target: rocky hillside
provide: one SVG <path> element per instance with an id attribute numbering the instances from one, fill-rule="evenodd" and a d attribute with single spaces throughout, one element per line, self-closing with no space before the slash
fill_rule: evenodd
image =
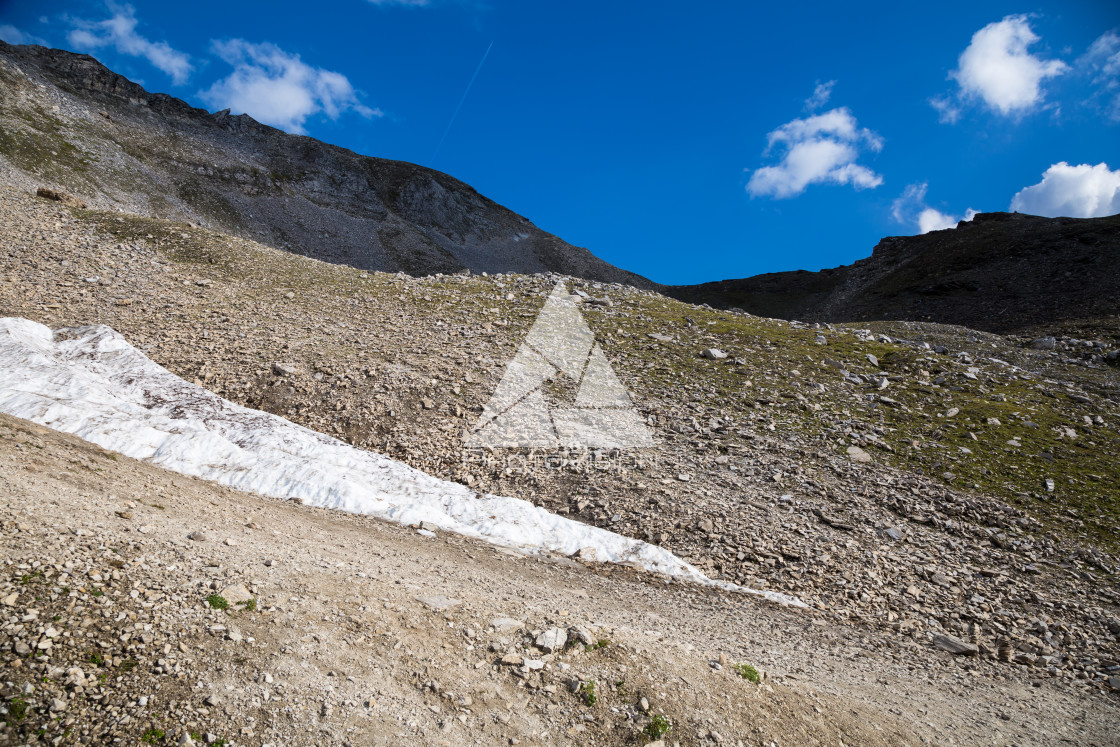
<path id="1" fill-rule="evenodd" d="M 564 279 L 590 299 L 581 312 L 655 439 L 655 447 L 626 452 L 473 450 L 463 444 L 558 278 L 548 275 L 406 277 L 328 264 L 185 223 L 71 206 L 0 188 L 0 316 L 24 316 L 52 327 L 107 323 L 170 371 L 226 397 L 486 492 L 522 497 L 562 515 L 661 545 L 722 580 L 797 596 L 812 609 L 801 628 L 735 595 L 679 606 L 674 585 L 653 582 L 656 597 L 634 623 L 635 597 L 610 587 L 583 608 L 589 621 L 629 619 L 656 661 L 547 660 L 531 632 L 562 625 L 573 604 L 542 601 L 536 613 L 502 609 L 520 595 L 495 584 L 509 573 L 503 565 L 461 567 L 440 555 L 429 567 L 456 576 L 436 592 L 411 569 L 362 594 L 353 609 L 316 590 L 314 604 L 282 578 L 258 593 L 296 630 L 310 647 L 337 611 L 360 631 L 378 627 L 399 639 L 414 631 L 380 615 L 373 599 L 401 605 L 406 584 L 420 584 L 413 596 L 476 594 L 477 617 L 440 619 L 478 632 L 460 673 L 444 648 L 380 690 L 405 713 L 419 689 L 443 715 L 405 720 L 396 732 L 454 741 L 465 710 L 459 696 L 485 684 L 470 672 L 489 672 L 542 714 L 541 725 L 501 735 L 541 743 L 588 743 L 580 724 L 601 744 L 631 744 L 660 711 L 670 717 L 681 745 L 758 740 L 748 715 L 710 708 L 690 723 L 691 707 L 668 711 L 673 691 L 657 684 L 677 679 L 722 691 L 718 680 L 697 679 L 690 664 L 648 644 L 659 637 L 701 649 L 701 670 L 755 661 L 801 691 L 854 702 L 935 742 L 1047 744 L 1057 728 L 1087 744 L 1108 744 L 1120 689 L 1120 543 L 1120 377 L 1102 360 L 1116 349 L 1040 343 L 929 323 L 834 325 L 792 323 L 694 306 L 631 287 Z M 7 471 L 19 525 L 74 526 L 88 506 L 122 562 L 118 604 L 129 606 L 129 588 L 167 595 L 166 620 L 222 641 L 232 621 L 203 619 L 205 596 L 268 572 L 187 540 L 189 533 L 226 531 L 228 510 L 191 523 L 191 512 L 160 519 L 182 488 L 105 488 L 101 496 L 26 481 L 19 457 L 36 473 L 80 487 L 109 465 L 68 454 L 12 425 Z M 158 630 L 142 651 L 113 643 L 103 625 L 95 633 L 117 656 L 153 667 L 106 696 L 144 728 L 242 734 L 239 743 L 263 745 L 278 731 L 296 744 L 315 744 L 313 717 L 330 729 L 364 728 L 361 687 L 381 676 L 354 662 L 287 674 L 294 693 L 332 683 L 328 703 L 261 701 L 258 677 L 291 664 L 281 656 L 202 677 L 204 638 L 189 638 L 183 657 L 162 655 Z M 16 535 L 6 595 L 41 566 L 101 567 L 111 558 L 95 545 L 58 548 Z M 175 690 L 171 700 L 191 703 L 186 725 L 159 725 L 132 704 L 155 671 L 177 666 L 199 691 Z M 585 559 L 555 559 L 566 580 L 541 579 L 552 590 L 612 571 Z M 117 510 L 179 544 L 117 541 Z M 340 588 L 357 576 L 339 557 L 314 552 L 296 565 L 335 574 Z M 62 688 L 61 657 L 33 670 L 56 684 L 29 700 L 44 716 Z M 260 729 L 239 721 L 291 705 L 300 723 Z M 10 646 L 44 640 L 47 619 L 5 632 Z M 35 608 L 76 625 L 78 615 L 49 594 Z M 515 635 L 485 629 L 496 616 L 521 618 L 531 631 Z M 578 687 L 593 678 L 610 698 L 590 710 Z M 263 512 L 242 512 L 246 529 L 267 540 Z M 229 714 L 204 702 L 217 686 L 228 695 Z M 793 725 L 778 743 L 812 744 Z M 202 568 L 184 580 L 155 566 Z M 269 641 L 255 626 L 238 635 Z M 303 535 L 282 545 L 302 553 Z M 275 557 L 282 548 L 274 543 L 258 557 Z M 160 546 L 185 558 L 153 556 Z M 845 743 L 874 743 L 854 733 Z"/>
<path id="2" fill-rule="evenodd" d="M 1095 333 L 1120 334 L 1120 216 L 1093 219 L 1049 218 L 1007 213 L 983 213 L 957 227 L 917 236 L 883 238 L 870 257 L 849 265 L 817 272 L 795 271 L 664 289 L 671 295 L 692 302 L 739 308 L 764 316 L 811 321 L 859 321 L 899 319 L 945 323 L 994 332 L 1018 332 L 1030 330 L 1066 331 L 1076 336 Z"/>
<path id="3" fill-rule="evenodd" d="M 436 272 L 556 272 L 605 281 L 651 286 L 644 278 L 619 269 L 548 233 L 446 174 L 404 162 L 368 157 L 306 137 L 287 134 L 245 116 L 197 109 L 165 94 L 151 94 L 88 56 L 34 46 L 11 46 L 0 41 L 0 179 L 10 184 L 64 188 L 95 206 L 188 221 L 308 256 L 369 270 L 426 274 Z"/>

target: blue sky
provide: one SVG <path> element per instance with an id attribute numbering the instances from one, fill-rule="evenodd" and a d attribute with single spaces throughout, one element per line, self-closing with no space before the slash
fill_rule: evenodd
<path id="1" fill-rule="evenodd" d="M 665 283 L 687 283 L 783 270 L 830 267 L 867 256 L 880 237 L 950 226 L 973 211 L 1011 210 L 1057 215 L 1100 215 L 1120 212 L 1120 4 L 1109 2 L 883 4 L 702 2 L 543 0 L 335 0 L 312 5 L 290 2 L 107 3 L 102 0 L 59 0 L 49 4 L 0 0 L 0 38 L 89 52 L 120 74 L 210 110 L 231 107 L 271 124 L 376 156 L 416 162 L 452 174 L 546 229 L 616 264 Z M 489 45 L 494 44 L 464 101 L 464 92 Z"/>

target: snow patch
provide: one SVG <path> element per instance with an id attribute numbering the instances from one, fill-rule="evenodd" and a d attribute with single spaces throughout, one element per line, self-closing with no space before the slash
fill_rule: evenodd
<path id="1" fill-rule="evenodd" d="M 524 500 L 477 493 L 457 483 L 440 480 L 387 457 L 354 447 L 265 412 L 242 407 L 181 379 L 150 360 L 111 328 L 102 325 L 63 329 L 55 333 L 45 326 L 19 317 L 0 319 L 0 411 L 81 437 L 100 446 L 184 474 L 280 499 L 300 498 L 305 504 L 363 514 L 407 525 L 425 524 L 534 555 L 545 552 L 567 555 L 590 549 L 599 560 L 642 568 L 682 580 L 753 594 L 802 608 L 802 601 L 770 591 L 758 591 L 707 578 L 697 569 L 662 548 L 555 515 Z"/>

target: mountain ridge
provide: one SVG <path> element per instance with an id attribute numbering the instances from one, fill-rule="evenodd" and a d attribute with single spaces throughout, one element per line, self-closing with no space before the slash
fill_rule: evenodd
<path id="1" fill-rule="evenodd" d="M 1120 328 L 1120 216 L 1084 219 L 995 212 L 979 214 L 955 228 L 914 236 L 885 237 L 874 248 L 871 255 L 849 265 L 813 272 L 798 270 L 663 289 L 665 293 L 688 302 L 740 308 L 753 314 L 814 322 L 852 322 L 893 319 L 953 324 L 990 332 L 1009 333 L 1051 328 L 1088 328 L 1115 334 Z"/>
<path id="2" fill-rule="evenodd" d="M 413 275 L 462 272 L 553 272 L 650 288 L 653 282 L 613 265 L 544 231 L 450 175 L 406 162 L 368 156 L 306 136 L 289 134 L 228 110 L 211 113 L 167 94 L 151 93 L 87 55 L 35 46 L 15 46 L 0 42 L 0 105 L 0 156 L 17 174 L 7 174 L 9 183 L 25 176 L 76 191 L 96 206 L 191 221 L 312 257 L 374 271 L 403 271 Z"/>

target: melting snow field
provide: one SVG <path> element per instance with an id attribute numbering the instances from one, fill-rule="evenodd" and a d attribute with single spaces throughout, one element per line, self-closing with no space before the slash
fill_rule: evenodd
<path id="1" fill-rule="evenodd" d="M 754 594 L 803 608 L 799 600 L 772 592 L 752 590 L 709 579 L 692 566 L 662 548 L 555 515 L 524 500 L 477 493 L 457 483 L 440 480 L 384 456 L 356 448 L 268 413 L 242 407 L 185 381 L 148 359 L 114 330 L 103 325 L 58 330 L 18 317 L 0 319 L 0 411 L 75 435 L 100 446 L 187 475 L 280 499 L 299 498 L 306 504 L 364 514 L 407 525 L 426 522 L 441 529 L 530 553 L 548 552 L 569 555 L 590 547 L 600 561 L 628 564 L 680 579 Z"/>

